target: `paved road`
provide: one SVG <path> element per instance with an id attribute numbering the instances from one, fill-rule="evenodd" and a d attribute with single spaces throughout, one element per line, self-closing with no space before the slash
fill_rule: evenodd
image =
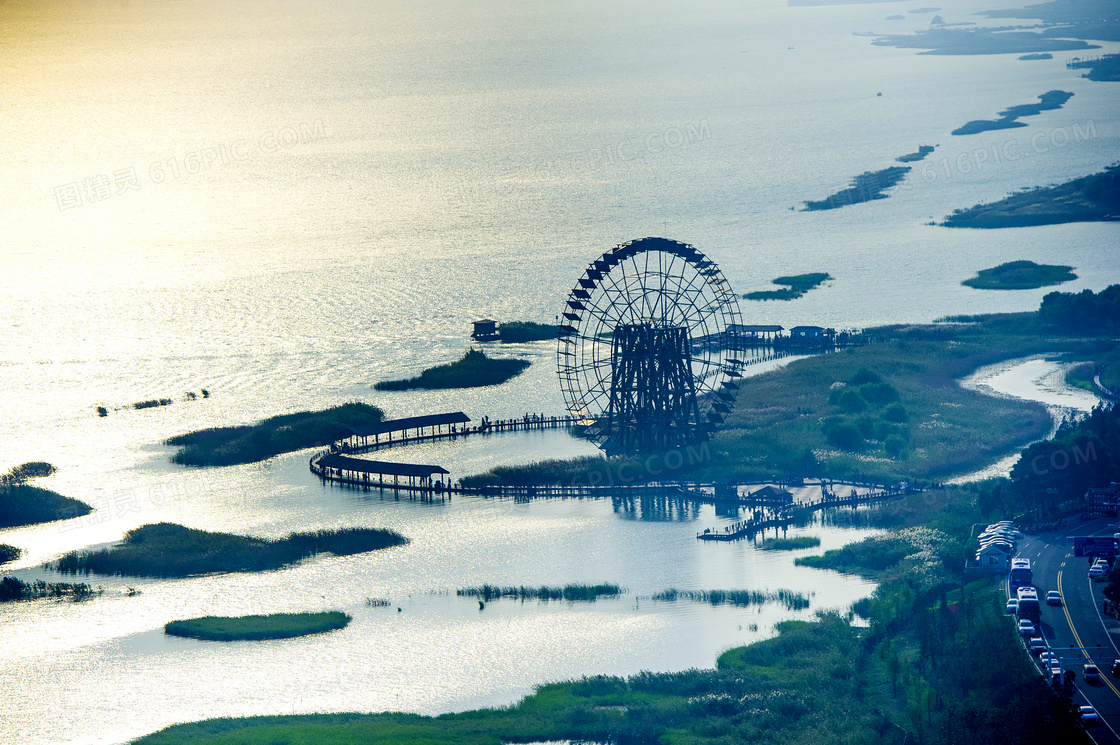
<path id="1" fill-rule="evenodd" d="M 1017 556 L 1030 559 L 1042 606 L 1042 631 L 1053 652 L 1062 657 L 1063 669 L 1077 672 L 1075 705 L 1092 704 L 1102 716 L 1104 723 L 1088 728 L 1097 743 L 1120 743 L 1120 678 L 1111 674 L 1110 669 L 1114 659 L 1120 659 L 1120 624 L 1111 619 L 1104 619 L 1100 613 L 1103 584 L 1088 579 L 1089 558 L 1073 556 L 1073 536 L 1092 535 L 1113 535 L 1114 519 L 1105 518 L 1064 526 L 1060 532 L 1031 536 L 1020 542 Z M 1082 677 L 1082 664 L 1094 661 L 1102 672 L 1100 685 L 1086 684 Z M 1062 606 L 1045 605 L 1045 594 L 1051 590 L 1059 590 L 1064 601 Z"/>

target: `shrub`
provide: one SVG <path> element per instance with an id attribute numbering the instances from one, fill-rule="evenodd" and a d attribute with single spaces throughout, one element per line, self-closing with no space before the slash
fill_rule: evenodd
<path id="1" fill-rule="evenodd" d="M 867 402 L 877 407 L 881 407 L 899 401 L 899 396 L 898 391 L 889 383 L 884 382 L 880 383 L 872 383 L 866 384 L 860 387 L 860 393 Z"/>
<path id="2" fill-rule="evenodd" d="M 848 385 L 855 386 L 861 386 L 870 383 L 881 383 L 882 379 L 878 374 L 865 367 L 862 367 L 847 380 Z"/>
<path id="3" fill-rule="evenodd" d="M 884 443 L 884 450 L 893 458 L 897 458 L 902 457 L 906 449 L 906 442 L 902 437 L 897 434 L 891 434 L 886 439 Z"/>
<path id="4" fill-rule="evenodd" d="M 854 420 L 854 423 L 859 430 L 861 435 L 866 439 L 878 439 L 877 434 L 877 421 L 873 418 L 869 416 L 861 416 Z"/>
<path id="5" fill-rule="evenodd" d="M 864 438 L 859 429 L 853 424 L 849 422 L 844 422 L 830 428 L 826 434 L 826 439 L 829 444 L 842 450 L 855 452 L 863 449 L 865 442 Z"/>
<path id="6" fill-rule="evenodd" d="M 852 389 L 846 389 L 840 395 L 838 401 L 838 405 L 847 412 L 852 413 L 858 413 L 866 411 L 870 408 L 867 402 L 858 390 Z"/>
<path id="7" fill-rule="evenodd" d="M 905 408 L 901 403 L 896 402 L 890 404 L 885 407 L 882 413 L 883 418 L 888 422 L 901 423 L 909 422 L 909 416 Z"/>

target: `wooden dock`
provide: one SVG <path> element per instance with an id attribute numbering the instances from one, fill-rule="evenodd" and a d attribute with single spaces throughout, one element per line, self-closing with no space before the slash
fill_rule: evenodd
<path id="1" fill-rule="evenodd" d="M 853 493 L 847 497 L 840 497 L 826 487 L 823 479 L 820 483 L 821 489 L 821 499 L 776 508 L 763 508 L 747 519 L 719 529 L 706 529 L 697 535 L 697 540 L 720 541 L 730 541 L 751 538 L 759 534 L 765 535 L 766 531 L 774 528 L 776 536 L 779 529 L 787 529 L 794 521 L 794 509 L 799 508 L 813 511 L 841 507 L 856 507 L 898 498 L 914 490 L 904 487 L 878 487 L 872 491 L 862 494 Z"/>

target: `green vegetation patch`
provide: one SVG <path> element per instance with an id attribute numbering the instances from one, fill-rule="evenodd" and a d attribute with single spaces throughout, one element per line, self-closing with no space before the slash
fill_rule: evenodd
<path id="1" fill-rule="evenodd" d="M 1069 334 L 1111 335 L 1120 332 L 1120 284 L 1110 286 L 1098 293 L 1087 290 L 1077 293 L 1052 292 L 1044 296 L 1038 315 L 1038 319 L 1043 328 Z"/>
<path id="2" fill-rule="evenodd" d="M 379 408 L 359 402 L 352 402 L 320 411 L 308 411 L 271 417 L 253 425 L 213 428 L 193 432 L 168 439 L 165 444 L 180 446 L 181 450 L 172 456 L 172 461 L 179 464 L 197 466 L 222 466 L 257 462 L 279 454 L 328 444 L 345 437 L 350 427 L 380 423 L 385 417 Z"/>
<path id="3" fill-rule="evenodd" d="M 498 338 L 501 343 L 522 343 L 535 341 L 556 339 L 560 326 L 553 324 L 544 324 L 533 322 L 504 322 L 498 325 Z"/>
<path id="4" fill-rule="evenodd" d="M 29 583 L 10 576 L 0 577 L 0 602 L 4 602 L 50 598 L 70 599 L 76 601 L 81 601 L 103 593 L 100 588 L 95 589 L 84 583 L 49 583 L 39 580 Z"/>
<path id="5" fill-rule="evenodd" d="M 1072 180 L 1060 185 L 1022 190 L 996 202 L 956 210 L 941 223 L 945 227 L 991 229 L 1011 227 L 1021 227 L 1089 221 L 1114 221 L 1120 218 L 1120 164 L 1115 164 L 1098 173 Z"/>
<path id="6" fill-rule="evenodd" d="M 713 605 L 730 605 L 741 607 L 764 604 L 770 602 L 779 602 L 789 610 L 803 610 L 808 608 L 810 604 L 809 598 L 803 593 L 785 589 L 767 592 L 747 590 L 719 590 L 685 591 L 673 588 L 652 595 L 654 601 L 674 602 L 680 600 L 686 600 Z"/>
<path id="7" fill-rule="evenodd" d="M 624 593 L 623 589 L 613 584 L 598 584 L 594 585 L 578 584 L 570 584 L 559 587 L 542 586 L 538 587 L 502 587 L 486 584 L 479 587 L 464 588 L 457 590 L 457 595 L 464 597 L 475 597 L 488 602 L 501 598 L 511 598 L 523 601 L 530 600 L 539 600 L 544 601 L 557 600 L 593 602 L 602 597 L 617 597 Z"/>
<path id="8" fill-rule="evenodd" d="M 825 282 L 834 279 L 828 273 L 807 273 L 805 274 L 779 277 L 773 280 L 771 284 L 784 285 L 787 289 L 768 291 L 760 291 L 748 293 L 742 297 L 751 300 L 790 300 L 798 298 Z"/>
<path id="9" fill-rule="evenodd" d="M 22 464 L 11 469 L 0 477 L 0 528 L 15 527 L 83 516 L 92 512 L 92 507 L 80 501 L 63 496 L 53 491 L 29 485 L 27 480 L 52 475 L 56 469 L 49 463 L 36 461 Z"/>
<path id="10" fill-rule="evenodd" d="M 436 389 L 451 389 L 497 385 L 507 381 L 524 371 L 531 363 L 526 360 L 487 357 L 483 351 L 470 348 L 460 360 L 426 369 L 418 376 L 408 379 L 381 381 L 373 387 L 378 390 Z"/>
<path id="11" fill-rule="evenodd" d="M 169 523 L 148 524 L 129 531 L 120 545 L 94 551 L 69 552 L 53 565 L 57 570 L 65 573 L 157 577 L 185 577 L 220 572 L 266 571 L 280 568 L 321 553 L 329 553 L 339 556 L 356 554 L 405 544 L 409 540 L 392 530 L 368 528 L 350 528 L 291 534 L 286 538 L 272 540 L 199 530 Z"/>
<path id="12" fill-rule="evenodd" d="M 261 640 L 299 637 L 345 628 L 353 618 L 349 615 L 338 611 L 290 614 L 284 613 L 235 617 L 219 617 L 211 616 L 171 622 L 165 625 L 164 632 L 169 635 L 215 641 Z"/>
<path id="13" fill-rule="evenodd" d="M 962 281 L 960 284 L 977 289 L 1008 290 L 1033 289 L 1058 284 L 1076 279 L 1077 275 L 1071 271 L 1073 267 L 1064 265 L 1046 265 L 1027 260 L 1019 260 L 1002 264 L 992 268 L 979 270 L 976 276 Z"/>
<path id="14" fill-rule="evenodd" d="M 881 577 L 884 572 L 910 557 L 916 557 L 918 561 L 926 562 L 939 571 L 943 564 L 955 557 L 953 540 L 941 531 L 922 527 L 913 527 L 899 531 L 871 537 L 860 542 L 828 551 L 822 556 L 800 557 L 794 560 L 796 565 L 827 569 L 874 578 Z"/>
<path id="15" fill-rule="evenodd" d="M 874 200 L 887 198 L 885 191 L 900 182 L 912 168 L 908 166 L 892 166 L 878 171 L 862 173 L 851 181 L 849 188 L 838 191 L 823 200 L 806 201 L 804 211 L 828 210 Z"/>
<path id="16" fill-rule="evenodd" d="M 49 522 L 83 516 L 92 512 L 92 507 L 81 501 L 66 497 L 50 490 L 28 485 L 0 486 L 0 528 L 14 527 Z"/>
<path id="17" fill-rule="evenodd" d="M 20 548 L 6 544 L 0 544 L 0 564 L 5 564 L 17 560 L 23 553 Z"/>
<path id="18" fill-rule="evenodd" d="M 765 538 L 760 546 L 764 550 L 794 550 L 818 547 L 821 542 L 820 537 L 802 536 L 798 536 L 790 538 Z"/>
<path id="19" fill-rule="evenodd" d="M 1091 392 L 1096 393 L 1096 388 L 1093 383 L 1094 375 L 1095 371 L 1093 363 L 1082 363 L 1072 367 L 1066 371 L 1064 378 L 1066 383 L 1072 387 L 1076 387 Z"/>

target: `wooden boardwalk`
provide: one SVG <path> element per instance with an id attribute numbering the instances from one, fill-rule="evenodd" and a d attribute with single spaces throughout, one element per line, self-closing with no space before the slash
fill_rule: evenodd
<path id="1" fill-rule="evenodd" d="M 756 511 L 747 519 L 719 529 L 706 529 L 697 535 L 697 539 L 712 541 L 730 541 L 751 538 L 759 534 L 765 535 L 766 531 L 774 528 L 776 536 L 779 529 L 787 529 L 795 521 L 794 510 L 798 509 L 814 511 L 839 507 L 853 507 L 880 502 L 900 497 L 913 491 L 906 487 L 878 487 L 874 490 L 858 495 L 853 488 L 853 495 L 846 497 L 840 497 L 828 489 L 822 480 L 821 485 L 821 499 L 776 507 L 764 507 Z"/>
<path id="2" fill-rule="evenodd" d="M 579 425 L 579 418 L 570 415 L 560 416 L 549 416 L 542 414 L 527 414 L 520 418 L 492 420 L 488 417 L 483 417 L 475 424 L 451 427 L 448 431 L 422 433 L 393 437 L 393 432 L 408 432 L 407 428 L 388 431 L 385 439 L 362 445 L 348 444 L 343 441 L 332 446 L 332 450 L 345 453 L 367 453 L 389 448 L 421 443 L 464 438 L 474 435 L 483 435 L 510 432 L 568 428 Z"/>
<path id="3" fill-rule="evenodd" d="M 386 439 L 358 444 L 356 440 L 343 440 L 309 458 L 309 470 L 326 482 L 364 490 L 388 491 L 426 498 L 448 499 L 453 495 L 510 498 L 522 502 L 534 499 L 623 497 L 636 498 L 662 498 L 755 509 L 749 518 L 721 529 L 708 529 L 696 535 L 699 540 L 729 541 L 752 537 L 773 528 L 776 532 L 791 525 L 795 508 L 817 510 L 832 507 L 856 506 L 901 496 L 907 490 L 868 484 L 847 484 L 870 490 L 850 497 L 839 497 L 831 491 L 832 481 L 786 483 L 774 481 L 703 483 L 692 481 L 674 481 L 625 484 L 582 484 L 465 486 L 452 480 L 412 479 L 407 474 L 416 468 L 446 474 L 446 469 L 404 463 L 381 465 L 390 470 L 400 470 L 407 482 L 395 473 L 359 472 L 324 466 L 339 455 L 366 453 L 405 445 L 511 432 L 566 428 L 580 425 L 577 417 L 527 414 L 520 418 L 492 420 L 484 416 L 475 424 L 452 425 L 445 430 L 434 428 L 428 433 L 413 426 L 385 430 Z M 788 489 L 820 486 L 821 497 L 797 503 Z M 392 426 L 394 419 L 384 423 Z"/>

